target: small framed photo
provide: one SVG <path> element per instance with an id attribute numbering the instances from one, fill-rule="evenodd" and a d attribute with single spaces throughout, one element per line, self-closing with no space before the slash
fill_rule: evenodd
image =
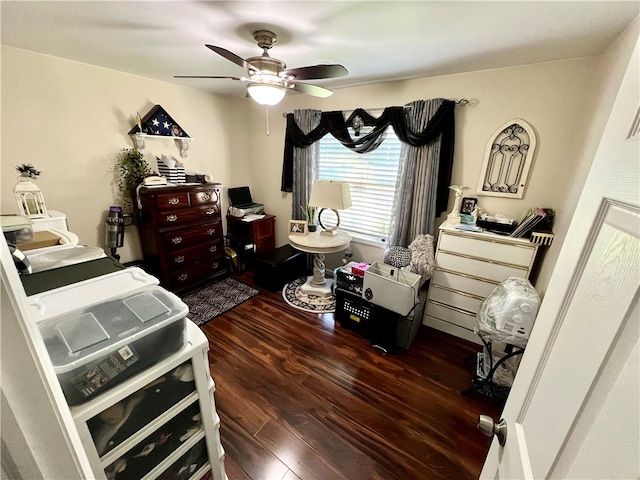
<path id="1" fill-rule="evenodd" d="M 468 197 L 464 197 L 461 204 L 460 211 L 461 214 L 471 215 L 476 206 L 478 201 L 477 198 Z"/>
<path id="2" fill-rule="evenodd" d="M 307 235 L 307 222 L 303 220 L 289 220 L 289 235 Z"/>

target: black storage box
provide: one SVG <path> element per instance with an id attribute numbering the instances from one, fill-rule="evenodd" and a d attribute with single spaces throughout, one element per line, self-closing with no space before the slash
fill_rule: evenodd
<path id="1" fill-rule="evenodd" d="M 336 270 L 336 288 L 345 290 L 361 296 L 363 287 L 364 277 L 352 273 L 352 266 L 358 263 L 352 261 Z"/>
<path id="2" fill-rule="evenodd" d="M 364 299 L 360 295 L 341 288 L 336 288 L 336 302 L 335 319 L 340 322 L 342 327 L 361 334 L 366 338 L 369 338 L 371 325 L 373 320 L 373 305 Z"/>
<path id="3" fill-rule="evenodd" d="M 514 231 L 517 226 L 516 222 L 510 225 L 496 222 L 484 220 L 477 218 L 476 225 L 490 232 L 494 233 L 508 236 Z"/>
<path id="4" fill-rule="evenodd" d="M 287 244 L 276 249 L 262 256 L 254 258 L 254 281 L 258 286 L 272 291 L 276 291 L 280 289 L 287 283 L 306 274 L 306 254 L 298 250 Z"/>

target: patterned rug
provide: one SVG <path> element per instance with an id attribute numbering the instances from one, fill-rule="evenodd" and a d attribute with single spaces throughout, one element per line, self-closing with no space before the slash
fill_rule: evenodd
<path id="1" fill-rule="evenodd" d="M 222 314 L 234 308 L 258 294 L 259 290 L 253 288 L 243 283 L 231 278 L 226 278 L 211 284 L 203 287 L 186 295 L 182 299 L 189 308 L 189 318 L 197 325 L 202 325 Z"/>
<path id="2" fill-rule="evenodd" d="M 325 298 L 316 296 L 306 295 L 300 292 L 300 288 L 306 281 L 306 277 L 301 277 L 285 285 L 282 291 L 283 299 L 290 305 L 294 307 L 308 312 L 319 313 L 330 313 L 335 312 L 335 307 L 336 305 L 335 298 Z"/>

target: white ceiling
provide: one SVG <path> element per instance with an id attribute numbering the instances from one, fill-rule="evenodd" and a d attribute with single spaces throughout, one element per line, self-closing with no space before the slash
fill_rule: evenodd
<path id="1" fill-rule="evenodd" d="M 206 43 L 225 48 L 244 58 L 262 54 L 251 35 L 254 30 L 268 28 L 279 36 L 269 55 L 284 61 L 290 68 L 322 63 L 340 63 L 348 69 L 349 75 L 343 78 L 307 82 L 333 89 L 377 82 L 439 75 L 588 56 L 600 54 L 640 13 L 640 2 L 599 1 L 496 1 L 258 1 L 11 1 L 1 0 L 1 43 L 12 46 L 211 92 L 244 96 L 244 84 L 226 79 L 174 79 L 172 75 L 244 75 L 243 69 L 206 48 Z"/>

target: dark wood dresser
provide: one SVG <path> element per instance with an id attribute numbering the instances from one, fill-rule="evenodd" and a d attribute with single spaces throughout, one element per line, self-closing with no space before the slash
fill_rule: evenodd
<path id="1" fill-rule="evenodd" d="M 139 230 L 144 258 L 145 268 L 151 273 L 158 276 L 165 288 L 174 291 L 184 290 L 208 280 L 228 273 L 228 266 L 224 257 L 223 231 L 220 212 L 222 188 L 222 184 L 200 184 L 168 187 L 142 187 L 139 192 L 141 205 Z"/>

